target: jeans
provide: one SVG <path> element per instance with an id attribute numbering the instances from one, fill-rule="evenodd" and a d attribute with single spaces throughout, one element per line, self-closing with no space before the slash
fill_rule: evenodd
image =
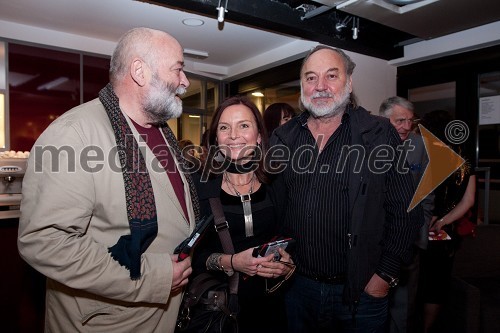
<path id="1" fill-rule="evenodd" d="M 362 292 L 356 313 L 352 311 L 349 306 L 342 303 L 344 284 L 329 284 L 315 281 L 296 274 L 285 296 L 288 321 L 288 333 L 315 333 L 326 332 L 331 333 L 336 332 L 381 333 L 386 332 L 386 325 L 388 309 L 388 297 L 376 298 Z"/>
<path id="2" fill-rule="evenodd" d="M 418 331 L 417 312 L 417 294 L 419 274 L 419 265 L 420 255 L 418 252 L 410 264 L 401 268 L 400 279 L 398 286 L 391 291 L 389 297 L 389 333 L 413 333 Z"/>

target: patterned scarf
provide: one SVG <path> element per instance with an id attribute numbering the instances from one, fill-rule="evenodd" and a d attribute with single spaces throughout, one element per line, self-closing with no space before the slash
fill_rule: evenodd
<path id="1" fill-rule="evenodd" d="M 130 270 L 130 276 L 133 281 L 140 278 L 141 255 L 146 250 L 156 237 L 158 229 L 157 222 L 157 215 L 154 194 L 151 182 L 144 158 L 125 118 L 119 107 L 118 97 L 114 93 L 110 83 L 99 92 L 99 98 L 105 108 L 111 123 L 116 138 L 117 148 L 125 186 L 127 214 L 130 228 L 130 235 L 122 235 L 116 244 L 108 249 L 112 257 L 123 266 Z M 162 130 L 167 140 L 167 144 L 173 149 L 176 158 L 180 165 L 180 171 L 184 173 L 189 186 L 195 216 L 198 221 L 200 212 L 198 199 L 194 185 L 190 175 L 185 172 L 180 150 L 176 138 L 166 123 Z"/>

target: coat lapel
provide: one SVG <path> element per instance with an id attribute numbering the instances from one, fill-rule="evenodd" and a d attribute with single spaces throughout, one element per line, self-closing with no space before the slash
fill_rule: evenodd
<path id="1" fill-rule="evenodd" d="M 126 117 L 127 121 L 142 152 L 147 152 L 144 157 L 147 168 L 151 178 L 155 180 L 154 183 L 160 184 L 160 188 L 164 190 L 171 202 L 185 222 L 190 225 L 194 225 L 196 223 L 189 223 L 185 216 L 184 212 L 172 186 L 167 173 L 161 166 L 158 160 L 152 151 L 140 136 L 134 125 L 133 125 L 128 117 Z M 181 173 L 177 161 L 169 146 L 169 152 L 174 158 L 172 159 L 176 162 L 176 167 L 180 175 L 184 185 L 184 194 L 190 221 L 194 221 L 194 218 L 191 200 L 189 188 L 186 180 L 182 172 Z M 164 138 L 166 143 L 166 139 Z"/>

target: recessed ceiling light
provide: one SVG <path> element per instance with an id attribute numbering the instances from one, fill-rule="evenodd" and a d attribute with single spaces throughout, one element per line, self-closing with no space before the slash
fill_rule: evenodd
<path id="1" fill-rule="evenodd" d="M 194 18 L 183 19 L 182 22 L 183 24 L 189 26 L 200 26 L 204 24 L 204 21 L 200 19 Z"/>
<path id="2" fill-rule="evenodd" d="M 253 91 L 252 96 L 259 97 L 264 97 L 264 94 L 261 92 L 254 92 Z"/>
<path id="3" fill-rule="evenodd" d="M 196 50 L 192 49 L 185 48 L 183 51 L 184 55 L 188 57 L 199 59 L 204 59 L 208 58 L 209 54 L 207 51 Z"/>

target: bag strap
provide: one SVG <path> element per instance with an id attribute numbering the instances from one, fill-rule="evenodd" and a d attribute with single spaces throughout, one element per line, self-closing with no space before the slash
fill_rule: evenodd
<path id="1" fill-rule="evenodd" d="M 219 197 L 209 198 L 210 205 L 214 216 L 214 220 L 215 228 L 219 236 L 224 252 L 231 255 L 235 253 L 234 248 L 231 237 L 229 231 L 229 226 L 227 222 L 223 211 L 222 204 Z M 229 288 L 230 294 L 238 294 L 239 272 L 235 271 L 233 275 L 229 277 Z"/>

